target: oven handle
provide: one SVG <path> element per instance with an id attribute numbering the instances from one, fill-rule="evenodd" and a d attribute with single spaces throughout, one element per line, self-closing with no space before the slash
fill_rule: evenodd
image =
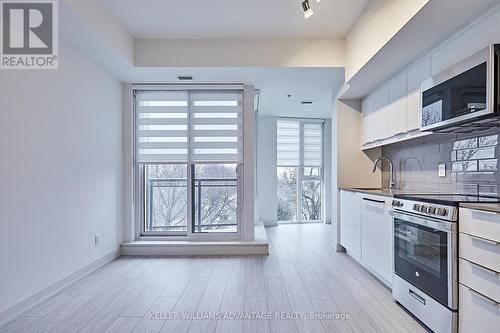
<path id="1" fill-rule="evenodd" d="M 388 213 L 395 218 L 397 218 L 409 222 L 419 225 L 442 231 L 449 233 L 455 233 L 457 228 L 456 223 L 442 220 L 438 220 L 428 217 L 423 218 L 412 214 L 403 213 L 396 211 L 392 210 Z"/>

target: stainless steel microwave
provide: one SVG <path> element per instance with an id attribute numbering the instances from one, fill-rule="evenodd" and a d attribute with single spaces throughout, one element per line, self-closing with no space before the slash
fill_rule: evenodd
<path id="1" fill-rule="evenodd" d="M 499 61 L 500 53 L 500 44 L 493 44 L 423 82 L 421 86 L 421 102 L 420 131 L 451 132 L 467 132 L 492 127 L 499 127 L 500 121 L 493 116 L 499 116 L 500 90 L 499 82 L 500 76 Z"/>

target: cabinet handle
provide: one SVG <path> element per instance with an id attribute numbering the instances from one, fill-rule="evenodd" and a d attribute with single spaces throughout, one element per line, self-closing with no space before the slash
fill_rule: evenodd
<path id="1" fill-rule="evenodd" d="M 472 211 L 484 214 L 492 215 L 496 215 L 495 216 L 500 214 L 500 213 L 492 211 L 483 210 L 477 209 L 471 209 Z"/>
<path id="2" fill-rule="evenodd" d="M 481 237 L 474 236 L 469 234 L 466 234 L 470 237 L 474 240 L 475 240 L 492 245 L 498 246 L 500 243 L 495 241 L 486 239 Z"/>
<path id="3" fill-rule="evenodd" d="M 408 291 L 409 295 L 416 299 L 416 300 L 424 305 L 426 304 L 426 302 L 425 298 L 424 298 L 413 291 L 414 290 L 409 289 Z"/>
<path id="4" fill-rule="evenodd" d="M 478 270 L 482 271 L 491 275 L 498 277 L 500 276 L 500 273 L 493 271 L 487 268 L 472 262 L 468 261 L 468 262 L 472 264 L 473 268 L 477 269 Z"/>
<path id="5" fill-rule="evenodd" d="M 372 199 L 368 198 L 363 198 L 365 197 L 361 198 L 366 201 L 368 201 L 381 204 L 385 204 L 385 201 Z"/>
<path id="6" fill-rule="evenodd" d="M 493 305 L 498 306 L 500 305 L 500 303 L 499 303 L 492 299 L 466 286 L 465 286 L 471 293 L 472 294 L 476 297 L 480 299 Z"/>

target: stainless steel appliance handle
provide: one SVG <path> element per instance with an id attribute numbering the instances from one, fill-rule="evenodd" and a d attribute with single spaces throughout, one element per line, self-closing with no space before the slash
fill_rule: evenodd
<path id="1" fill-rule="evenodd" d="M 426 299 L 421 296 L 417 294 L 417 293 L 410 289 L 408 289 L 408 292 L 410 296 L 411 296 L 424 305 L 426 304 Z"/>
<path id="2" fill-rule="evenodd" d="M 434 219 L 429 217 L 422 217 L 415 215 L 411 214 L 403 213 L 393 210 L 388 213 L 395 218 L 397 218 L 409 222 L 419 225 L 446 232 L 456 232 L 456 227 L 457 229 L 456 223 L 447 221 Z"/>

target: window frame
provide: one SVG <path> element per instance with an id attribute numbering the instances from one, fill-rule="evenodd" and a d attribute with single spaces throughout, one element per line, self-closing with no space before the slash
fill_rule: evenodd
<path id="1" fill-rule="evenodd" d="M 248 227 L 244 225 L 243 220 L 245 214 L 243 204 L 249 200 L 244 197 L 244 164 L 245 153 L 242 147 L 242 154 L 243 160 L 239 162 L 222 162 L 218 161 L 210 162 L 187 162 L 137 163 L 136 158 L 136 113 L 135 90 L 172 90 L 176 91 L 197 90 L 201 91 L 220 90 L 240 90 L 243 92 L 242 109 L 243 114 L 242 135 L 242 146 L 245 146 L 244 140 L 247 127 L 245 120 L 245 113 L 248 112 L 245 108 L 245 96 L 247 91 L 252 91 L 254 87 L 239 85 L 216 85 L 131 85 L 132 120 L 131 123 L 132 127 L 131 132 L 132 137 L 133 185 L 132 198 L 134 214 L 133 219 L 135 239 L 140 241 L 187 240 L 241 240 L 245 237 L 253 237 L 253 231 L 249 234 Z M 237 164 L 237 232 L 228 232 L 193 232 L 194 197 L 192 183 L 193 181 L 190 170 L 195 164 Z M 188 197 L 187 204 L 187 232 L 145 231 L 146 213 L 146 196 L 144 164 L 187 164 L 187 193 Z"/>

